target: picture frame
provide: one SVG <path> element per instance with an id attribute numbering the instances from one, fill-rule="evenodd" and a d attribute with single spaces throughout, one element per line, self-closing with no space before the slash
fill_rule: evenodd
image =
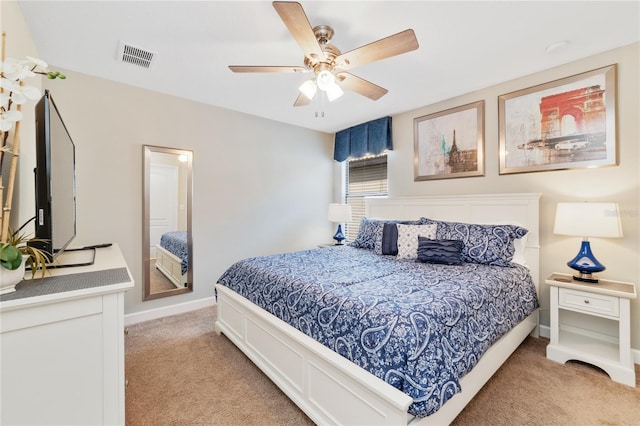
<path id="1" fill-rule="evenodd" d="M 414 118 L 414 181 L 419 181 L 454 178 L 484 176 L 484 100 L 479 101 L 420 117 Z"/>
<path id="2" fill-rule="evenodd" d="M 499 127 L 499 174 L 504 174 L 600 167 L 618 165 L 618 149 L 616 129 L 617 63 L 586 72 L 499 96 L 498 103 Z"/>

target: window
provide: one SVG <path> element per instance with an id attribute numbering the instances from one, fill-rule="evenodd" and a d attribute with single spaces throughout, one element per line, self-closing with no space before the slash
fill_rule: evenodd
<path id="1" fill-rule="evenodd" d="M 379 196 L 388 196 L 387 161 L 387 153 L 380 155 L 348 160 L 345 167 L 345 185 L 346 203 L 350 205 L 352 210 L 352 220 L 346 224 L 346 237 L 348 241 L 353 241 L 357 236 L 361 219 L 365 216 L 365 208 L 364 197 Z"/>

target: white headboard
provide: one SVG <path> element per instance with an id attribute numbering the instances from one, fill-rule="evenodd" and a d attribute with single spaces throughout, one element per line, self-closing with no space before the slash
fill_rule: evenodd
<path id="1" fill-rule="evenodd" d="M 365 217 L 373 219 L 388 219 L 409 220 L 424 217 L 439 220 L 481 224 L 510 224 L 522 226 L 529 230 L 525 248 L 525 257 L 535 285 L 537 289 L 539 284 L 539 202 L 541 194 L 535 193 L 516 193 L 512 194 L 490 194 L 439 196 L 401 197 L 396 198 L 384 197 L 373 197 L 365 199 Z"/>

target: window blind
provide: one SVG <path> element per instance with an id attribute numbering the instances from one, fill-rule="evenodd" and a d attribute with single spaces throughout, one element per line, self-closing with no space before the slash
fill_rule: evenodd
<path id="1" fill-rule="evenodd" d="M 388 196 L 387 161 L 387 154 L 377 156 L 373 156 L 348 160 L 346 168 L 345 185 L 346 203 L 350 205 L 352 210 L 352 220 L 346 224 L 346 236 L 348 241 L 353 241 L 357 236 L 361 219 L 365 216 L 365 206 L 364 197 L 379 196 Z"/>

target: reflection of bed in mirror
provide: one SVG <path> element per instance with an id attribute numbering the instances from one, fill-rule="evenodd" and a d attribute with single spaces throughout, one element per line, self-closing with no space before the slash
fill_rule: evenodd
<path id="1" fill-rule="evenodd" d="M 188 257 L 187 231 L 174 231 L 165 233 L 161 237 L 159 245 L 156 245 L 156 258 L 155 267 L 173 283 L 177 288 L 186 287 L 187 283 Z"/>

